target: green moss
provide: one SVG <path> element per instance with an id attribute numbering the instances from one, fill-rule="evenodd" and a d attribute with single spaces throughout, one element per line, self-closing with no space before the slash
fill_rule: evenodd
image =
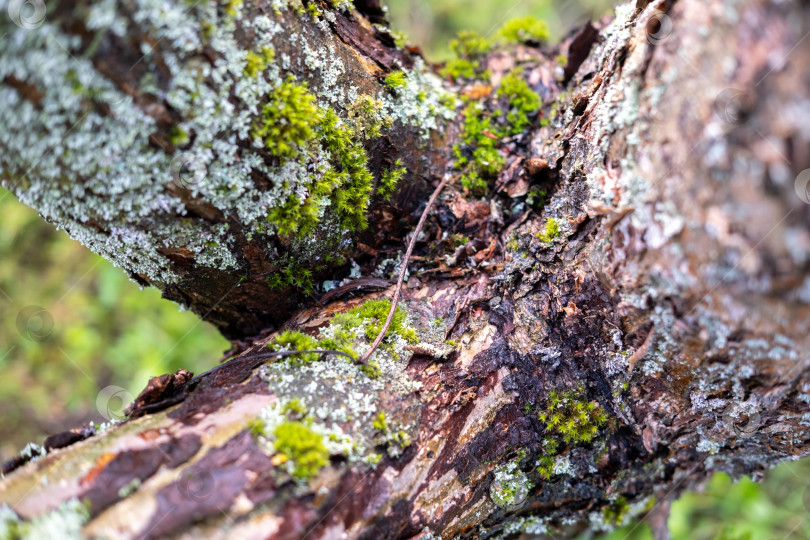
<path id="1" fill-rule="evenodd" d="M 187 132 L 178 126 L 174 126 L 170 131 L 169 136 L 169 140 L 171 144 L 177 147 L 181 147 L 187 145 L 190 141 L 189 137 Z"/>
<path id="2" fill-rule="evenodd" d="M 267 277 L 268 285 L 272 288 L 280 288 L 293 287 L 308 295 L 314 291 L 314 285 L 312 281 L 312 275 L 310 271 L 296 264 L 290 264 L 282 270 L 274 273 Z M 270 213 L 277 219 L 279 215 L 274 211 Z M 294 203 L 290 203 L 290 209 L 295 208 Z"/>
<path id="3" fill-rule="evenodd" d="M 267 151 L 273 155 L 281 157 L 291 157 L 297 155 L 300 149 L 315 137 L 316 133 L 315 129 L 321 120 L 321 114 L 315 103 L 315 96 L 309 92 L 305 83 L 297 83 L 290 77 L 276 88 L 270 98 L 269 102 L 262 107 L 261 117 L 253 123 L 251 134 L 253 138 L 263 140 Z"/>
<path id="4" fill-rule="evenodd" d="M 441 72 L 443 76 L 450 77 L 454 79 L 489 79 L 489 73 L 482 69 L 480 58 L 492 48 L 492 41 L 487 39 L 472 31 L 462 31 L 450 43 L 450 47 L 457 57 L 448 61 Z"/>
<path id="5" fill-rule="evenodd" d="M 234 17 L 238 14 L 238 9 L 242 4 L 243 0 L 224 0 L 225 8 L 225 13 L 230 17 Z"/>
<path id="6" fill-rule="evenodd" d="M 258 418 L 253 418 L 248 421 L 246 425 L 246 429 L 255 437 L 265 437 L 266 435 L 264 422 Z"/>
<path id="7" fill-rule="evenodd" d="M 518 134 L 530 125 L 529 116 L 535 115 L 539 110 L 542 104 L 540 97 L 532 90 L 522 76 L 522 69 L 517 68 L 504 77 L 497 93 L 498 97 L 506 97 L 509 102 L 509 108 L 507 114 L 508 127 L 506 132 L 510 135 Z"/>
<path id="8" fill-rule="evenodd" d="M 558 237 L 561 233 L 559 225 L 556 219 L 552 218 L 548 218 L 545 224 L 544 230 L 542 233 L 538 233 L 537 237 L 542 241 L 548 243 L 552 242 L 553 239 Z"/>
<path id="9" fill-rule="evenodd" d="M 373 178 L 367 167 L 368 157 L 365 149 L 355 137 L 353 132 L 348 126 L 342 125 L 336 113 L 331 109 L 326 109 L 323 113 L 323 120 L 320 126 L 320 134 L 322 145 L 331 153 L 333 164 L 339 172 L 325 173 L 321 188 L 315 190 L 315 194 L 322 196 L 329 192 L 329 198 L 335 209 L 343 226 L 352 229 L 364 229 L 367 223 L 366 214 L 372 187 Z"/>
<path id="10" fill-rule="evenodd" d="M 546 191 L 538 188 L 532 188 L 527 195 L 526 200 L 526 204 L 535 208 L 542 208 L 545 204 L 547 193 Z"/>
<path id="11" fill-rule="evenodd" d="M 546 424 L 546 430 L 550 433 L 561 436 L 564 442 L 570 444 L 589 443 L 594 439 L 599 430 L 607 421 L 607 416 L 603 409 L 598 404 L 586 400 L 583 387 L 581 385 L 575 389 L 559 392 L 553 391 L 549 394 L 546 409 L 538 415 L 538 419 Z"/>
<path id="12" fill-rule="evenodd" d="M 491 50 L 493 44 L 492 40 L 488 39 L 473 31 L 462 31 L 457 34 L 455 38 L 448 43 L 451 49 L 459 58 L 477 58 L 484 55 Z"/>
<path id="13" fill-rule="evenodd" d="M 464 145 L 456 144 L 453 149 L 456 159 L 456 166 L 464 169 L 461 179 L 461 184 L 475 195 L 483 195 L 490 184 L 484 179 L 494 177 L 502 169 L 505 163 L 505 159 L 499 152 L 497 147 L 501 134 L 493 123 L 492 119 L 480 105 L 475 103 L 468 103 L 463 112 L 464 119 L 461 137 Z"/>
<path id="14" fill-rule="evenodd" d="M 521 471 L 517 461 L 512 461 L 497 468 L 494 472 L 494 477 L 490 489 L 490 496 L 493 502 L 498 506 L 504 508 L 511 508 L 518 504 L 522 503 L 528 495 L 532 485 L 526 474 Z"/>
<path id="15" fill-rule="evenodd" d="M 512 43 L 521 43 L 528 42 L 541 43 L 546 41 L 549 37 L 548 29 L 545 22 L 539 20 L 531 16 L 526 16 L 509 20 L 503 25 L 499 31 L 499 35 L 507 42 Z"/>
<path id="16" fill-rule="evenodd" d="M 459 59 L 452 59 L 446 62 L 440 73 L 445 77 L 449 77 L 455 80 L 462 79 L 472 79 L 476 78 L 480 64 L 479 62 L 461 58 Z"/>
<path id="17" fill-rule="evenodd" d="M 263 47 L 255 51 L 248 51 L 246 57 L 246 65 L 243 72 L 247 77 L 255 78 L 271 64 L 275 56 L 275 50 L 271 47 Z"/>
<path id="18" fill-rule="evenodd" d="M 318 18 L 323 14 L 314 2 L 307 5 L 306 10 L 313 20 L 313 21 L 317 22 Z"/>
<path id="19" fill-rule="evenodd" d="M 377 190 L 377 194 L 387 200 L 395 190 L 399 182 L 404 176 L 407 171 L 405 167 L 401 165 L 401 160 L 397 159 L 391 168 L 383 172 Z"/>
<path id="20" fill-rule="evenodd" d="M 286 402 L 283 408 L 283 413 L 289 416 L 302 418 L 306 416 L 308 411 L 306 407 L 302 401 L 298 398 L 294 398 Z"/>
<path id="21" fill-rule="evenodd" d="M 365 335 L 369 341 L 373 341 L 381 331 L 391 307 L 391 301 L 387 299 L 374 299 L 365 302 L 349 310 L 348 314 L 356 316 L 366 322 Z M 381 345 L 390 345 L 392 335 L 397 335 L 410 343 L 415 343 L 419 341 L 414 329 L 406 323 L 407 317 L 406 312 L 398 305 L 389 328 L 389 332 L 383 340 Z"/>
<path id="22" fill-rule="evenodd" d="M 308 480 L 312 478 L 325 466 L 329 463 L 329 455 L 322 436 L 314 432 L 305 422 L 290 421 L 278 425 L 274 431 L 274 446 L 276 451 L 286 457 L 288 461 L 292 463 L 291 474 L 295 477 L 302 480 Z"/>
<path id="23" fill-rule="evenodd" d="M 380 412 L 372 424 L 372 427 L 376 430 L 381 432 L 385 432 L 388 428 L 385 412 Z"/>
<path id="24" fill-rule="evenodd" d="M 359 369 L 368 377 L 372 379 L 378 378 L 381 374 L 380 370 L 376 362 L 370 361 L 366 363 L 359 366 Z"/>
<path id="25" fill-rule="evenodd" d="M 553 476 L 553 472 L 555 463 L 554 457 L 550 456 L 541 456 L 538 460 L 537 472 L 541 479 L 548 480 Z"/>
<path id="26" fill-rule="evenodd" d="M 394 71 L 385 77 L 384 81 L 386 85 L 390 88 L 395 90 L 400 88 L 404 88 L 407 84 L 407 77 L 403 71 Z"/>
<path id="27" fill-rule="evenodd" d="M 612 525 L 622 525 L 630 509 L 629 505 L 624 497 L 619 497 L 609 505 L 602 510 L 602 516 L 606 523 Z"/>
<path id="28" fill-rule="evenodd" d="M 313 337 L 309 335 L 296 330 L 286 330 L 274 338 L 273 342 L 267 345 L 274 351 L 316 350 L 320 348 L 319 341 Z M 306 363 L 315 361 L 319 358 L 319 354 L 315 353 L 307 353 L 294 356 Z"/>

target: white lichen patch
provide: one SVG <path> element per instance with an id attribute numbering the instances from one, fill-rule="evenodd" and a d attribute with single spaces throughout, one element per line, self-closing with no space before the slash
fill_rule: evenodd
<path id="1" fill-rule="evenodd" d="M 6 505 L 0 505 L 0 539 L 29 540 L 37 540 L 53 538 L 68 540 L 81 539 L 85 538 L 80 531 L 89 518 L 90 514 L 88 508 L 82 503 L 76 499 L 70 499 L 54 509 L 39 515 L 29 521 L 21 521 L 14 511 Z"/>

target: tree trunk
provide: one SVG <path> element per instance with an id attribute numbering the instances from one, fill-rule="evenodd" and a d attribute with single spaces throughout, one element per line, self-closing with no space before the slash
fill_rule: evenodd
<path id="1" fill-rule="evenodd" d="M 75 237 L 219 326 L 235 343 L 230 361 L 196 379 L 184 372 L 155 379 L 130 408 L 127 420 L 50 437 L 46 455 L 24 465 L 35 449 L 5 465 L 0 493 L 6 525 L 28 533 L 58 518 L 89 538 L 356 538 L 569 536 L 585 529 L 605 530 L 653 511 L 658 532 L 670 500 L 718 471 L 745 476 L 808 453 L 810 294 L 810 150 L 809 7 L 807 2 L 642 1 L 617 7 L 616 16 L 571 32 L 558 46 L 506 45 L 480 59 L 492 81 L 439 82 L 414 49 L 396 49 L 375 1 L 357 2 L 350 10 L 309 2 L 301 14 L 282 1 L 193 5 L 182 18 L 175 7 L 121 4 L 49 13 L 42 27 L 25 31 L 9 25 L 0 56 L 5 133 L 1 134 L 4 185 Z M 406 320 L 397 319 L 369 369 L 333 355 L 252 359 L 270 347 L 311 348 L 297 331 L 362 354 L 379 329 L 384 303 L 367 301 L 392 295 L 389 279 L 432 188 L 446 175 L 469 176 L 480 148 L 495 148 L 505 163 L 490 179 L 486 200 L 474 199 L 475 184 L 455 181 L 445 188 L 417 242 L 401 304 Z M 514 131 L 520 108 L 519 77 L 543 98 L 542 110 Z M 170 162 L 180 154 L 205 175 L 170 175 Z M 390 201 L 383 197 L 397 159 L 408 169 Z M 327 118 L 335 112 L 352 135 L 347 143 Z M 344 175 L 329 187 L 317 183 L 331 174 Z M 104 395 L 99 402 L 109 418 L 115 410 Z M 448 102 L 452 92 L 467 97 L 464 106 Z M 326 293 L 322 281 L 348 281 Z"/>

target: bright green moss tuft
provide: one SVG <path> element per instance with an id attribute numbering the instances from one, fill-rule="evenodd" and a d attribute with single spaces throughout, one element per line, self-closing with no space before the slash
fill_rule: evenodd
<path id="1" fill-rule="evenodd" d="M 618 498 L 602 510 L 602 516 L 607 524 L 617 526 L 622 525 L 626 518 L 630 510 L 630 506 L 624 497 L 618 497 Z"/>
<path id="2" fill-rule="evenodd" d="M 372 423 L 372 427 L 376 430 L 381 432 L 385 432 L 388 428 L 385 412 L 380 412 Z"/>
<path id="3" fill-rule="evenodd" d="M 381 331 L 391 307 L 391 301 L 388 299 L 367 300 L 362 304 L 351 309 L 348 313 L 355 315 L 364 320 L 366 324 L 365 331 L 365 335 L 368 340 L 373 341 Z M 418 338 L 414 329 L 406 324 L 407 315 L 402 308 L 398 305 L 389 329 L 389 334 L 383 339 L 382 344 L 391 345 L 391 335 L 395 334 L 399 336 L 409 343 L 418 343 Z"/>
<path id="4" fill-rule="evenodd" d="M 464 168 L 461 180 L 462 185 L 475 195 L 483 195 L 488 187 L 488 182 L 484 179 L 494 177 L 502 169 L 505 163 L 505 158 L 499 153 L 497 146 L 500 135 L 491 118 L 478 104 L 469 103 L 463 112 L 464 118 L 461 135 L 464 146 L 458 144 L 454 146 L 454 152 L 456 159 L 456 166 Z"/>
<path id="5" fill-rule="evenodd" d="M 537 113 L 542 104 L 540 97 L 533 91 L 522 77 L 522 69 L 517 68 L 505 76 L 496 94 L 500 97 L 506 97 L 509 101 L 509 108 L 507 114 L 508 127 L 506 132 L 510 135 L 518 134 L 530 125 L 529 117 Z"/>
<path id="6" fill-rule="evenodd" d="M 316 433 L 304 422 L 290 421 L 278 425 L 274 431 L 274 446 L 276 451 L 284 456 L 292 465 L 290 472 L 295 477 L 302 480 L 308 480 L 312 478 L 325 466 L 329 463 L 329 455 L 321 435 Z"/>
<path id="7" fill-rule="evenodd" d="M 584 389 L 581 385 L 575 389 L 559 393 L 553 390 L 549 395 L 546 410 L 538 414 L 538 419 L 546 424 L 547 431 L 561 436 L 564 442 L 571 444 L 588 443 L 594 439 L 600 429 L 607 421 L 607 416 L 603 409 L 597 403 L 586 401 Z"/>
<path id="8" fill-rule="evenodd" d="M 442 76 L 449 77 L 455 80 L 462 79 L 472 79 L 476 78 L 479 65 L 478 62 L 461 58 L 459 59 L 452 59 L 447 62 L 441 71 Z"/>
<path id="9" fill-rule="evenodd" d="M 268 285 L 272 288 L 280 288 L 293 287 L 308 295 L 314 291 L 314 285 L 312 281 L 312 275 L 310 271 L 296 264 L 291 264 L 282 270 L 267 277 Z M 270 213 L 273 215 L 278 219 L 278 214 Z M 299 208 L 292 205 L 291 208 Z"/>
<path id="10" fill-rule="evenodd" d="M 244 74 L 248 77 L 255 78 L 271 64 L 275 56 L 275 50 L 271 47 L 263 47 L 255 51 L 248 51 L 246 57 L 246 65 L 244 69 Z"/>
<path id="11" fill-rule="evenodd" d="M 552 456 L 541 456 L 538 461 L 537 472 L 541 479 L 547 480 L 551 478 L 554 473 L 554 469 L 555 461 Z"/>
<path id="12" fill-rule="evenodd" d="M 479 78 L 488 79 L 490 74 L 481 68 L 480 58 L 492 48 L 492 41 L 487 39 L 472 31 L 462 31 L 450 42 L 450 46 L 457 58 L 448 61 L 441 72 L 443 76 L 448 76 L 454 79 L 472 79 Z"/>
<path id="13" fill-rule="evenodd" d="M 224 5 L 225 3 L 225 11 L 226 15 L 230 17 L 234 17 L 238 14 L 238 10 L 241 6 L 244 0 L 225 0 Z"/>
<path id="14" fill-rule="evenodd" d="M 184 146 L 188 144 L 190 140 L 187 132 L 178 126 L 174 126 L 170 131 L 169 136 L 169 140 L 172 145 L 180 147 Z"/>
<path id="15" fill-rule="evenodd" d="M 400 88 L 404 88 L 407 84 L 407 77 L 403 71 L 394 71 L 385 77 L 384 81 L 386 85 L 390 88 L 395 90 Z"/>
<path id="16" fill-rule="evenodd" d="M 522 43 L 526 42 L 541 43 L 546 41 L 549 37 L 548 29 L 545 22 L 539 20 L 531 16 L 526 16 L 509 20 L 503 25 L 499 31 L 499 35 L 506 41 L 510 43 Z"/>
<path id="17" fill-rule="evenodd" d="M 373 177 L 367 167 L 368 157 L 365 149 L 348 126 L 343 125 L 335 112 L 331 109 L 327 109 L 322 114 L 323 120 L 320 126 L 321 143 L 330 153 L 335 166 L 339 171 L 324 175 L 324 180 L 328 186 L 324 186 L 322 195 L 329 191 L 329 198 L 335 209 L 343 226 L 352 229 L 364 229 L 367 224 L 366 214 L 372 187 Z"/>
<path id="18" fill-rule="evenodd" d="M 287 330 L 276 336 L 272 343 L 268 344 L 274 351 L 284 351 L 313 350 L 321 348 L 317 339 L 309 335 L 296 330 Z M 295 357 L 306 363 L 315 361 L 319 358 L 319 354 L 315 353 L 307 353 L 305 354 L 295 355 Z"/>
<path id="19" fill-rule="evenodd" d="M 396 188 L 399 182 L 404 176 L 407 171 L 405 167 L 401 165 L 401 160 L 397 159 L 391 168 L 383 172 L 377 190 L 377 194 L 385 199 L 389 198 Z"/>
<path id="20" fill-rule="evenodd" d="M 491 50 L 493 44 L 492 40 L 486 38 L 474 31 L 460 31 L 456 37 L 450 41 L 449 45 L 451 49 L 458 57 L 475 58 L 482 56 Z"/>
<path id="21" fill-rule="evenodd" d="M 545 227 L 543 233 L 538 233 L 537 237 L 542 241 L 548 243 L 552 242 L 553 239 L 558 237 L 561 233 L 559 225 L 556 219 L 552 218 L 548 218 L 546 222 Z"/>
<path id="22" fill-rule="evenodd" d="M 255 139 L 262 139 L 268 152 L 278 157 L 291 157 L 297 155 L 300 149 L 315 137 L 316 133 L 315 129 L 321 120 L 321 114 L 315 102 L 315 96 L 310 93 L 305 84 L 297 83 L 290 77 L 276 88 L 270 98 L 269 102 L 263 106 L 261 118 L 253 123 L 251 134 Z"/>

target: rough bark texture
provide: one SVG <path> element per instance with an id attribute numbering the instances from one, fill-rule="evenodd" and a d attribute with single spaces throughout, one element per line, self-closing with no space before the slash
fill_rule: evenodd
<path id="1" fill-rule="evenodd" d="M 0 483 L 0 497 L 23 519 L 46 519 L 72 499 L 87 500 L 90 516 L 80 515 L 83 535 L 116 538 L 210 537 L 233 538 L 356 538 L 568 536 L 586 528 L 607 529 L 662 506 L 715 471 L 756 476 L 774 463 L 808 454 L 810 295 L 810 210 L 803 171 L 810 166 L 810 50 L 804 40 L 810 27 L 807 2 L 678 0 L 629 3 L 618 8 L 615 17 L 573 32 L 556 48 L 517 47 L 492 53 L 485 59 L 495 85 L 516 65 L 543 100 L 542 123 L 498 143 L 507 160 L 486 202 L 474 200 L 456 184 L 444 193 L 417 248 L 402 304 L 417 335 L 409 344 L 400 336 L 376 357 L 381 376 L 374 378 L 341 358 L 308 362 L 251 360 L 275 335 L 255 339 L 219 369 L 194 379 L 183 373 L 153 381 L 126 422 L 91 436 L 93 429 L 57 437 L 49 454 L 12 472 Z M 425 194 L 447 172 L 440 166 L 462 118 L 443 126 L 435 144 L 410 150 L 409 174 L 391 203 L 372 207 L 372 231 L 354 237 L 353 248 L 365 277 L 396 247 Z M 259 286 L 220 301 L 232 278 L 189 270 L 188 276 L 163 290 L 199 309 L 226 305 L 217 321 L 228 334 L 246 336 L 281 320 L 257 315 L 256 305 L 277 298 Z M 287 319 L 282 328 L 333 336 L 338 314 L 391 291 L 367 292 L 381 282 L 363 280 L 295 310 L 272 304 Z M 385 69 L 414 55 L 396 50 L 352 11 L 328 26 L 360 66 Z M 279 424 L 300 423 L 327 444 L 330 462 L 302 475 L 303 455 L 284 450 Z M 416 133 L 395 124 L 389 140 L 371 148 L 370 156 L 405 155 Z M 5 76 L 5 84 L 29 101 L 44 91 L 31 82 Z M 543 209 L 515 205 L 535 186 L 550 192 Z M 480 83 L 459 89 L 470 97 L 490 92 Z M 464 246 L 450 245 L 444 232 L 466 236 Z M 373 2 L 356 4 L 375 18 Z M 25 199 L 26 183 L 10 184 Z M 249 244 L 235 242 L 234 252 L 250 251 Z M 559 236 L 548 230 L 549 218 L 559 225 Z"/>

